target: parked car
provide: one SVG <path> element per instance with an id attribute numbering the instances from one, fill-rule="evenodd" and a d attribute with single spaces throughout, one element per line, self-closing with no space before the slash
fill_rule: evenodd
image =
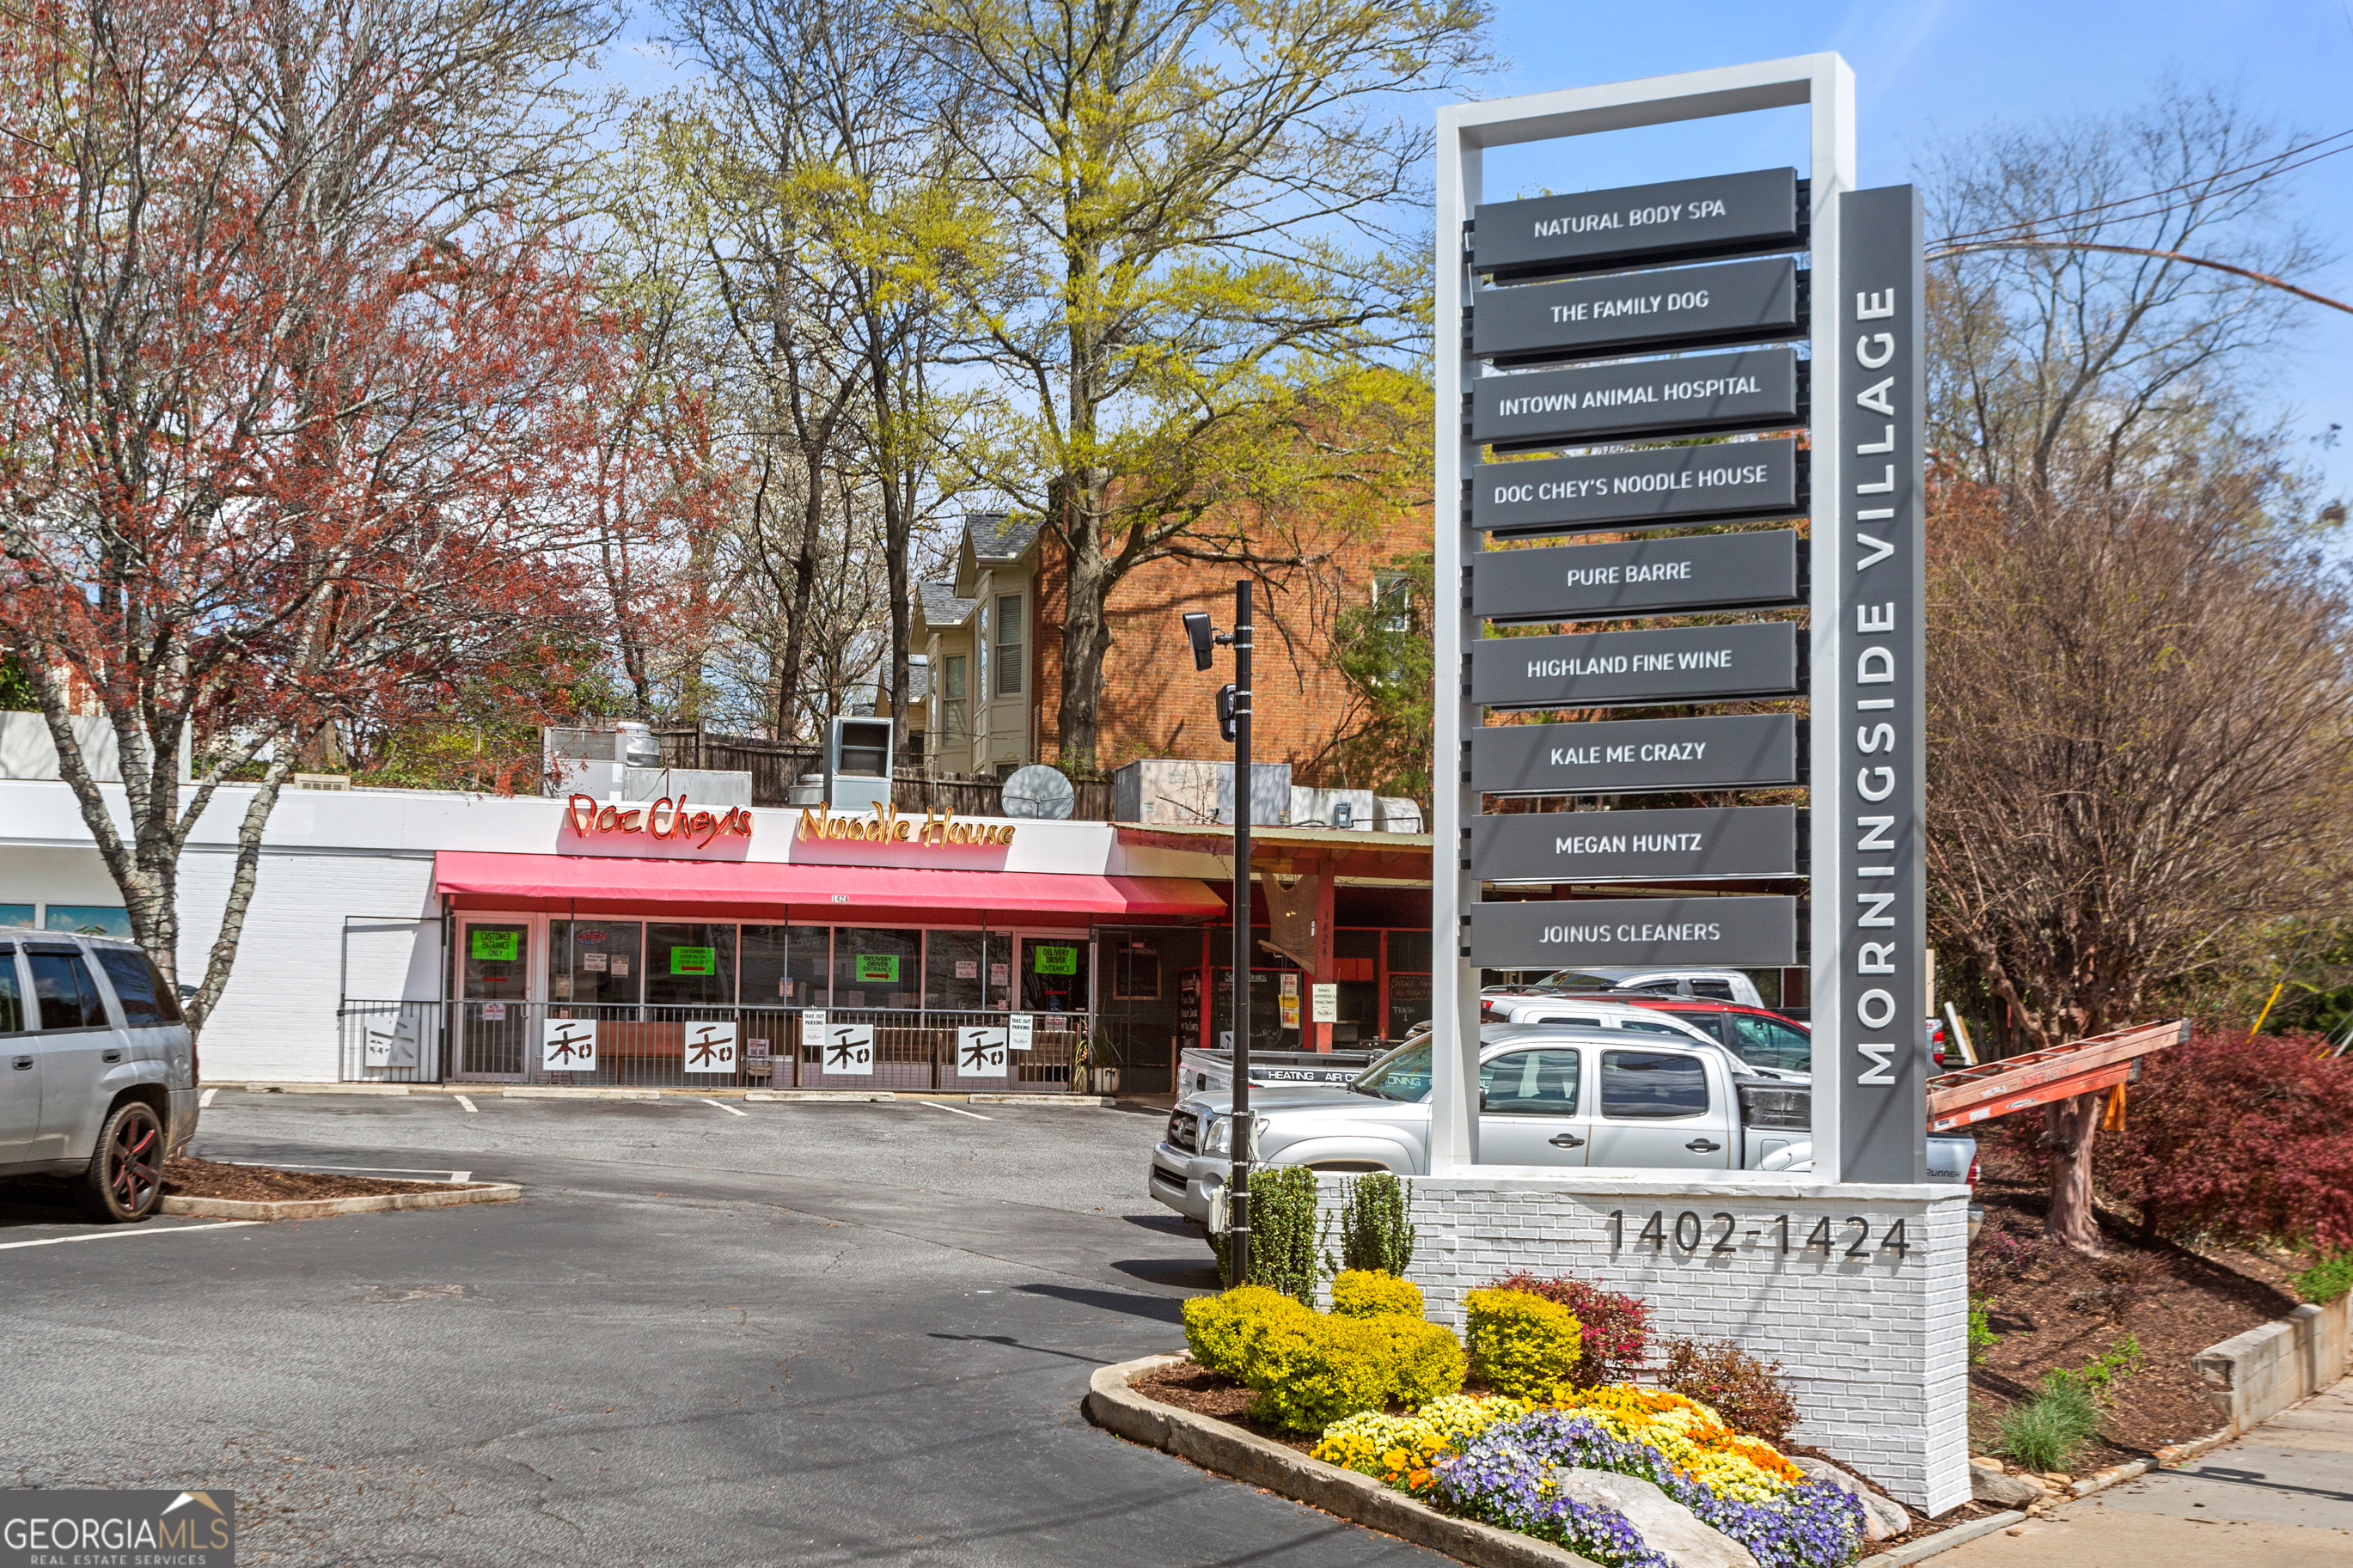
<path id="1" fill-rule="evenodd" d="M 1482 1163 L 1565 1168 L 1803 1169 L 1810 1168 L 1810 1083 L 1736 1073 L 1724 1049 L 1663 1036 L 1630 1038 L 1627 1031 L 1513 1025 L 1482 1029 L 1480 1149 Z M 1305 1088 L 1253 1092 L 1250 1109 L 1260 1162 L 1335 1171 L 1428 1174 L 1431 1049 L 1423 1040 L 1398 1047 L 1345 1089 Z M 1233 1120 L 1229 1094 L 1209 1092 L 1180 1099 L 1148 1163 L 1147 1191 L 1159 1203 L 1206 1226 L 1220 1200 L 1230 1165 Z M 1964 1184 L 1974 1173 L 1975 1141 L 1966 1137 L 1929 1138 L 1929 1180 Z"/>
<path id="2" fill-rule="evenodd" d="M 1810 1059 L 1802 1058 L 1794 1068 L 1745 1051 L 1697 1021 L 1666 1009 L 1643 1005 L 1637 1000 L 1605 1000 L 1593 996 L 1482 997 L 1482 1024 L 1549 1025 L 1566 1028 L 1613 1028 L 1699 1041 L 1731 1051 L 1736 1073 L 1779 1076 L 1790 1071 L 1801 1076 L 1810 1073 Z"/>
<path id="3" fill-rule="evenodd" d="M 1810 1073 L 1810 1026 L 1795 1022 L 1771 1010 L 1717 1002 L 1664 996 L 1634 998 L 1634 1004 L 1675 1018 L 1729 1046 L 1753 1067 Z M 1945 1025 L 1932 1016 L 1925 1021 L 1925 1038 L 1933 1071 L 1941 1071 L 1946 1064 Z"/>
<path id="4" fill-rule="evenodd" d="M 1752 975 L 1733 969 L 1657 969 L 1614 967 L 1585 967 L 1555 971 L 1535 981 L 1514 985 L 1489 987 L 1482 994 L 1640 994 L 1702 998 L 1760 1007 L 1765 1005 Z"/>
<path id="5" fill-rule="evenodd" d="M 132 943 L 99 937 L 22 929 L 0 929 L 0 1177 L 64 1177 L 79 1204 L 94 1220 L 140 1221 L 155 1212 L 162 1199 L 164 1161 L 185 1149 L 197 1124 L 197 1053 L 176 997 L 142 950 Z"/>

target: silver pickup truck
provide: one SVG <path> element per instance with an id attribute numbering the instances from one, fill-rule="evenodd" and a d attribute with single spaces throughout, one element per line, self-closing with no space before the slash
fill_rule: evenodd
<path id="1" fill-rule="evenodd" d="M 1810 1082 L 1795 1076 L 1769 1079 L 1736 1073 L 1725 1051 L 1667 1037 L 1545 1026 L 1494 1026 L 1482 1030 L 1480 1156 L 1482 1165 L 1562 1168 L 1616 1167 L 1804 1171 L 1810 1168 Z M 1429 1173 L 1430 1053 L 1427 1038 L 1399 1047 L 1344 1088 L 1253 1089 L 1250 1108 L 1259 1161 L 1335 1172 Z M 1215 1090 L 1181 1099 L 1150 1161 L 1147 1187 L 1155 1200 L 1205 1226 L 1220 1202 L 1231 1159 L 1230 1095 Z M 1975 1142 L 1966 1137 L 1933 1136 L 1927 1141 L 1930 1182 L 1966 1184 L 1974 1175 Z"/>

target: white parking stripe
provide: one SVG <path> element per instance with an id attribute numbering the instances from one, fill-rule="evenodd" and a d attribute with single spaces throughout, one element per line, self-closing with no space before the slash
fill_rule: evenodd
<path id="1" fill-rule="evenodd" d="M 201 1092 L 199 1102 L 200 1108 L 209 1108 L 219 1090 L 217 1086 L 205 1089 Z"/>
<path id="2" fill-rule="evenodd" d="M 35 1240 L 0 1243 L 0 1250 L 116 1238 L 145 1237 L 172 1236 L 197 1231 L 216 1231 L 264 1223 L 260 1221 L 224 1221 L 200 1226 L 183 1226 L 156 1228 L 144 1226 L 110 1230 L 80 1235 L 42 1238 Z"/>
<path id="3" fill-rule="evenodd" d="M 713 1099 L 704 1099 L 702 1102 L 737 1116 L 748 1116 L 748 1112 Z"/>
<path id="4" fill-rule="evenodd" d="M 459 1094 L 453 1097 L 467 1113 L 479 1113 L 478 1108 L 470 1097 Z"/>
<path id="5" fill-rule="evenodd" d="M 450 1175 L 449 1180 L 453 1184 L 464 1184 L 470 1181 L 472 1172 L 468 1171 L 453 1171 Z"/>
<path id="6" fill-rule="evenodd" d="M 980 1120 L 993 1120 L 993 1118 L 932 1100 L 923 1100 L 916 1102 L 944 1111 Z"/>

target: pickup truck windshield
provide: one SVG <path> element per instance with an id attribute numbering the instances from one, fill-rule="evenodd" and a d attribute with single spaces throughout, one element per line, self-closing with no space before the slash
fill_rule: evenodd
<path id="1" fill-rule="evenodd" d="M 1432 1085 L 1430 1046 L 1426 1042 L 1403 1047 L 1372 1065 L 1349 1086 L 1353 1091 L 1396 1101 L 1418 1102 L 1429 1097 Z"/>

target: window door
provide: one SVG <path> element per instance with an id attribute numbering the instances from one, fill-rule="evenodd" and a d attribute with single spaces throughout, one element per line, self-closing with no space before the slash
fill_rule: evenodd
<path id="1" fill-rule="evenodd" d="M 84 1159 L 93 1148 L 107 1107 L 100 1082 L 108 1066 L 123 1058 L 126 1037 L 113 1027 L 86 955 L 78 945 L 29 943 L 24 949 L 36 1002 L 37 1033 L 30 1042 L 39 1059 L 38 1074 L 42 1090 L 41 1127 L 35 1159 Z"/>
<path id="2" fill-rule="evenodd" d="M 1738 1152 L 1731 1129 L 1730 1110 L 1714 1096 L 1705 1062 L 1694 1052 L 1646 1048 L 1600 1050 L 1598 1114 L 1594 1118 L 1588 1163 L 1601 1167 L 1726 1168 L 1736 1163 Z"/>
<path id="3" fill-rule="evenodd" d="M 41 1101 L 40 1058 L 30 1033 L 29 991 L 20 978 L 16 951 L 13 944 L 0 943 L 0 1164 L 34 1159 Z"/>
<path id="4" fill-rule="evenodd" d="M 1592 1132 L 1581 1097 L 1581 1053 L 1571 1046 L 1508 1053 L 1488 1061 L 1481 1069 L 1480 1163 L 1483 1164 L 1585 1166 Z"/>
<path id="5" fill-rule="evenodd" d="M 458 952 L 461 1077 L 521 1078 L 526 1069 L 528 1043 L 533 1043 L 530 1006 L 533 921 L 507 917 L 459 921 Z"/>

